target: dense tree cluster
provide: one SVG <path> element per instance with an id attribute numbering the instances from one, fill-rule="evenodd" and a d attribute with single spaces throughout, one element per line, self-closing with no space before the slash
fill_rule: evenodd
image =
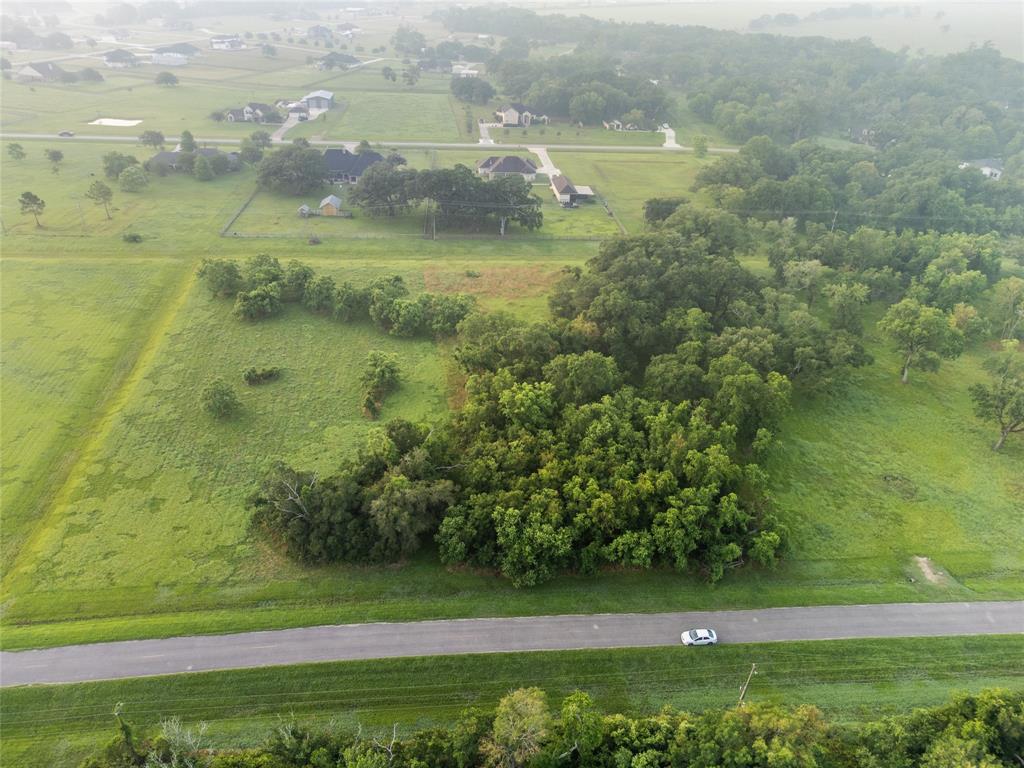
<path id="1" fill-rule="evenodd" d="M 1004 234 L 1024 234 L 1024 154 L 1020 155 L 1019 173 L 1008 169 L 1000 180 L 986 179 L 977 168 L 958 168 L 957 156 L 935 150 L 909 151 L 902 144 L 876 153 L 868 149 L 834 150 L 807 140 L 786 148 L 763 136 L 750 139 L 736 155 L 722 157 L 699 172 L 695 188 L 707 190 L 719 205 L 738 214 L 767 220 L 791 217 L 801 222 L 812 221 L 846 229 L 867 225 L 885 229 L 983 233 L 996 230 Z M 1024 132 L 1018 143 L 1024 151 Z"/>
<path id="2" fill-rule="evenodd" d="M 298 195 L 318 189 L 322 186 L 326 175 L 326 169 L 321 152 L 301 143 L 295 143 L 279 149 L 263 157 L 257 169 L 258 184 L 263 188 L 294 195 Z"/>
<path id="3" fill-rule="evenodd" d="M 329 315 L 343 322 L 370 322 L 391 335 L 403 337 L 425 336 L 439 338 L 454 334 L 458 323 L 468 315 L 475 305 L 472 297 L 460 294 L 451 295 L 424 293 L 412 299 L 400 275 L 380 278 L 363 287 L 356 287 L 347 281 L 338 287 L 330 276 L 316 274 L 312 268 L 296 260 L 282 266 L 276 257 L 260 254 L 250 258 L 240 267 L 236 261 L 204 258 L 197 273 L 215 297 L 234 298 L 234 314 L 241 319 L 256 321 L 280 314 L 284 303 L 300 303 L 314 313 Z"/>
<path id="4" fill-rule="evenodd" d="M 476 77 L 462 77 L 454 76 L 451 81 L 450 88 L 453 95 L 458 99 L 462 101 L 480 105 L 488 103 L 495 95 L 496 91 L 490 83 L 482 78 Z"/>
<path id="5" fill-rule="evenodd" d="M 402 167 L 395 163 L 376 163 L 367 169 L 349 194 L 349 201 L 371 216 L 395 216 L 427 202 L 441 224 L 453 227 L 479 229 L 489 225 L 515 223 L 529 230 L 538 229 L 543 223 L 542 201 L 531 192 L 530 185 L 518 176 L 509 176 L 487 181 L 461 163 L 453 168 L 418 170 Z"/>
<path id="6" fill-rule="evenodd" d="M 814 706 L 787 707 L 760 703 L 694 714 L 667 710 L 655 715 L 636 717 L 601 712 L 590 695 L 580 690 L 566 697 L 555 710 L 543 690 L 530 688 L 511 691 L 490 711 L 465 709 L 451 725 L 421 730 L 399 738 L 397 727 L 386 732 L 325 730 L 291 722 L 275 727 L 262 746 L 243 750 L 209 750 L 200 730 L 185 728 L 178 719 L 167 720 L 153 736 L 142 733 L 118 715 L 119 735 L 81 768 L 118 768 L 147 765 L 195 766 L 205 768 L 427 768 L 553 768 L 557 766 L 597 768 L 813 768 L 818 765 L 839 768 L 991 768 L 1016 764 L 1024 750 L 1024 696 L 1004 690 L 987 690 L 975 695 L 962 694 L 943 705 L 866 722 L 831 722 Z"/>
<path id="7" fill-rule="evenodd" d="M 808 390 L 828 386 L 850 366 L 868 361 L 856 334 L 810 312 L 806 298 L 766 286 L 741 266 L 734 254 L 742 241 L 743 223 L 731 213 L 699 235 L 679 210 L 655 233 L 607 242 L 585 270 L 570 270 L 551 296 L 555 321 L 526 325 L 501 314 L 473 314 L 461 322 L 456 358 L 468 377 L 466 403 L 450 422 L 433 427 L 422 440 L 381 449 L 384 432 L 341 475 L 353 495 L 367 492 L 350 481 L 370 457 L 414 483 L 450 482 L 446 505 L 416 527 L 417 541 L 433 535 L 445 563 L 491 567 L 522 587 L 537 584 L 568 568 L 588 572 L 608 564 L 635 567 L 666 566 L 720 579 L 728 567 L 749 561 L 771 566 L 784 547 L 786 533 L 771 512 L 764 473 L 755 462 L 771 441 L 794 385 Z M 307 510 L 312 523 L 275 513 L 282 505 L 265 496 L 256 503 L 258 520 L 289 540 L 289 550 L 305 560 L 347 559 L 347 553 L 322 544 L 349 538 L 334 522 L 344 520 L 334 505 L 350 506 L 334 493 Z M 297 526 L 303 531 L 296 545 L 288 532 Z"/>
<path id="8" fill-rule="evenodd" d="M 551 68 L 559 78 L 562 72 L 622 71 L 623 76 L 656 81 L 688 94 L 689 106 L 699 117 L 718 126 L 731 139 L 741 141 L 764 134 L 787 144 L 823 132 L 880 147 L 902 144 L 946 150 L 964 159 L 1018 155 L 1024 129 L 1024 104 L 1018 84 L 1024 76 L 1024 65 L 987 46 L 944 57 L 921 57 L 879 49 L 867 40 L 837 41 L 816 37 L 748 35 L 699 27 L 605 22 L 585 17 L 544 14 L 502 6 L 480 6 L 442 10 L 438 15 L 451 31 L 497 34 L 535 42 L 575 42 L 574 54 L 546 62 L 508 62 L 499 81 L 511 95 L 524 95 L 542 80 L 544 68 Z M 512 78 L 522 75 L 518 86 Z"/>

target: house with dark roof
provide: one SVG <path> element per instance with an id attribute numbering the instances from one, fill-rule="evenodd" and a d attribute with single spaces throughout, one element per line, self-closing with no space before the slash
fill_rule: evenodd
<path id="1" fill-rule="evenodd" d="M 180 170 L 191 171 L 192 163 L 183 164 L 183 156 L 190 156 L 186 159 L 190 161 L 196 156 L 202 156 L 208 159 L 221 156 L 227 159 L 227 170 L 232 171 L 238 170 L 242 164 L 239 154 L 235 152 L 226 153 L 219 149 L 212 147 L 199 148 L 193 153 L 185 152 L 181 150 L 165 151 L 159 152 L 147 160 L 144 165 L 146 169 L 154 172 L 165 171 L 175 171 Z"/>
<path id="2" fill-rule="evenodd" d="M 324 56 L 316 62 L 316 68 L 322 70 L 339 69 L 343 70 L 360 63 L 359 59 L 348 54 L 332 51 Z"/>
<path id="3" fill-rule="evenodd" d="M 15 75 L 15 79 L 21 82 L 51 82 L 56 81 L 66 74 L 65 70 L 56 65 L 51 62 L 44 62 L 40 63 L 30 63 L 20 68 Z"/>
<path id="4" fill-rule="evenodd" d="M 551 177 L 551 188 L 557 201 L 564 206 L 569 207 L 574 205 L 580 201 L 589 200 L 593 199 L 595 194 L 592 188 L 585 186 L 580 186 L 574 185 L 565 175 L 555 175 Z"/>
<path id="5" fill-rule="evenodd" d="M 125 68 L 137 66 L 139 62 L 138 58 L 131 52 L 123 49 L 115 49 L 104 54 L 104 62 L 107 67 L 116 68 Z"/>
<path id="6" fill-rule="evenodd" d="M 518 176 L 531 183 L 535 180 L 537 169 L 533 162 L 528 159 L 515 156 L 490 156 L 476 163 L 476 171 L 482 178 L 492 179 L 510 176 Z"/>
<path id="7" fill-rule="evenodd" d="M 527 127 L 534 123 L 540 123 L 547 124 L 549 120 L 548 116 L 540 114 L 521 103 L 510 103 L 495 111 L 495 116 L 502 126 L 507 127 Z"/>
<path id="8" fill-rule="evenodd" d="M 383 161 L 383 156 L 373 151 L 354 153 L 344 148 L 336 149 L 332 148 L 324 151 L 325 176 L 329 181 L 337 183 L 356 183 L 365 171 L 375 163 Z"/>
<path id="9" fill-rule="evenodd" d="M 201 52 L 199 48 L 189 43 L 177 43 L 169 45 L 163 46 L 154 49 L 154 54 L 178 54 L 189 58 L 200 55 Z"/>

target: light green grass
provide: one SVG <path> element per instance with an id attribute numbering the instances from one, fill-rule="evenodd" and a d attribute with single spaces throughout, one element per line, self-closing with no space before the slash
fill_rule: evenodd
<path id="1" fill-rule="evenodd" d="M 664 135 L 658 132 L 644 131 L 610 131 L 600 127 L 587 126 L 582 128 L 562 122 L 553 122 L 547 126 L 535 125 L 528 128 L 490 128 L 490 136 L 498 144 L 562 145 L 633 146 L 658 147 L 664 145 Z"/>
<path id="2" fill-rule="evenodd" d="M 646 200 L 656 197 L 683 196 L 699 202 L 698 195 L 690 191 L 698 171 L 705 164 L 713 162 L 713 158 L 700 159 L 691 154 L 661 153 L 633 153 L 565 152 L 556 150 L 549 153 L 554 164 L 576 184 L 592 186 L 599 195 L 603 197 L 629 232 L 635 233 L 643 229 L 643 206 Z"/>
<path id="3" fill-rule="evenodd" d="M 348 91 L 336 94 L 336 100 L 341 102 L 339 106 L 315 119 L 298 125 L 288 133 L 288 138 L 305 137 L 328 140 L 332 139 L 384 141 L 405 139 L 422 141 L 457 142 L 463 140 L 462 111 L 455 108 L 446 94 L 396 90 L 392 93 Z"/>
<path id="4" fill-rule="evenodd" d="M 1018 660 L 1024 651 L 1024 640 L 1016 637 L 987 637 L 720 646 L 712 649 L 664 648 L 455 656 L 307 665 L 59 686 L 6 689 L 0 711 L 3 733 L 1 745 L 3 763 L 28 767 L 73 765 L 114 735 L 113 704 L 122 701 L 127 717 L 143 729 L 156 728 L 162 719 L 178 716 L 188 725 L 207 722 L 209 744 L 223 747 L 259 744 L 279 722 L 295 720 L 327 728 L 366 728 L 376 733 L 397 724 L 403 734 L 424 726 L 451 723 L 465 706 L 490 709 L 512 688 L 537 685 L 547 691 L 554 706 L 573 689 L 587 690 L 604 712 L 639 716 L 653 714 L 665 706 L 687 712 L 732 705 L 753 661 L 759 669 L 748 690 L 747 700 L 817 705 L 834 721 L 872 720 L 916 707 L 940 705 L 951 693 L 997 686 L 1019 691 L 1024 683 Z"/>
<path id="5" fill-rule="evenodd" d="M 4 318 L 0 342 L 0 403 L 2 475 L 3 568 L 8 566 L 45 502 L 45 491 L 52 478 L 67 470 L 74 459 L 74 448 L 131 364 L 140 328 L 144 328 L 181 263 L 169 261 L 63 261 L 58 269 L 46 262 L 5 258 L 0 264 L 0 310 Z"/>
<path id="6" fill-rule="evenodd" d="M 342 325 L 291 307 L 282 318 L 250 325 L 229 317 L 231 302 L 211 299 L 203 288 L 193 284 L 163 334 L 153 340 L 153 362 L 133 380 L 93 449 L 86 449 L 51 511 L 25 546 L 8 583 L 15 614 L 31 615 L 56 602 L 71 612 L 76 589 L 97 592 L 187 590 L 211 584 L 244 583 L 263 567 L 247 531 L 244 499 L 261 466 L 278 457 L 325 472 L 359 445 L 372 424 L 361 414 L 358 378 L 368 351 L 378 348 L 398 356 L 404 376 L 402 387 L 385 403 L 384 418 L 435 418 L 444 414 L 443 371 L 432 342 L 397 340 L 368 327 Z M 242 413 L 230 420 L 215 421 L 198 406 L 199 391 L 215 377 L 224 377 L 236 387 L 243 403 Z M 253 389 L 242 384 L 241 371 L 250 365 L 284 367 L 281 381 Z"/>

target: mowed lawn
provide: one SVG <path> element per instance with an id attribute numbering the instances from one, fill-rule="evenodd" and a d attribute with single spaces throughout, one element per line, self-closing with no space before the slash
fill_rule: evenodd
<path id="1" fill-rule="evenodd" d="M 3 568 L 9 567 L 15 554 L 44 505 L 53 479 L 70 469 L 75 455 L 74 446 L 80 441 L 130 368 L 132 355 L 145 336 L 139 330 L 148 326 L 167 288 L 173 285 L 184 264 L 169 260 L 62 260 L 59 264 L 47 261 L 4 258 L 0 263 L 0 311 L 4 317 L 0 337 L 0 422 L 0 452 L 2 456 Z"/>
<path id="2" fill-rule="evenodd" d="M 618 218 L 631 234 L 643 230 L 643 207 L 646 200 L 657 197 L 672 197 L 681 196 L 697 201 L 699 196 L 690 191 L 699 170 L 705 164 L 714 162 L 714 158 L 698 158 L 690 153 L 619 153 L 551 151 L 551 160 L 574 184 L 592 186 L 599 196 L 605 199 Z"/>
<path id="3" fill-rule="evenodd" d="M 301 722 L 318 729 L 363 729 L 366 735 L 390 734 L 394 724 L 401 734 L 438 724 L 452 724 L 467 706 L 492 711 L 499 699 L 516 687 L 538 686 L 546 691 L 555 713 L 564 697 L 577 689 L 588 692 L 603 712 L 639 716 L 655 714 L 664 707 L 693 712 L 736 704 L 736 691 L 756 661 L 758 671 L 747 691 L 747 701 L 816 705 L 835 722 L 863 721 L 945 702 L 952 693 L 995 687 L 1020 690 L 1024 682 L 1018 660 L 1024 652 L 1024 640 L 1016 637 L 973 637 L 735 645 L 706 649 L 676 647 L 434 657 L 317 664 L 57 686 L 5 689 L 0 715 L 3 725 L 0 756 L 4 763 L 28 768 L 75 764 L 114 736 L 113 705 L 122 702 L 126 718 L 144 731 L 158 728 L 161 720 L 177 716 L 190 728 L 206 722 L 205 744 L 224 748 L 261 744 L 281 722 Z"/>
<path id="4" fill-rule="evenodd" d="M 455 105 L 447 94 L 409 92 L 397 90 L 392 93 L 372 91 L 345 91 L 334 94 L 338 106 L 315 119 L 298 125 L 289 131 L 288 138 L 305 137 L 326 140 L 332 139 L 354 141 L 365 139 L 372 141 L 403 140 L 451 142 L 465 141 L 462 110 Z"/>

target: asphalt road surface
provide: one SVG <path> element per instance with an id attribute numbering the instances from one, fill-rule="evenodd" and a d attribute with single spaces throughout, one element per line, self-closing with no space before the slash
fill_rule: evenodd
<path id="1" fill-rule="evenodd" d="M 64 683 L 223 669 L 248 668 L 311 662 L 437 655 L 600 648 L 649 647 L 679 644 L 681 630 L 699 627 L 714 627 L 723 643 L 994 634 L 1024 634 L 1024 602 L 980 602 L 970 603 L 854 605 L 685 613 L 576 615 L 343 625 L 232 634 L 118 642 L 0 653 L 0 686 Z"/>
<path id="2" fill-rule="evenodd" d="M 539 145 L 535 141 L 529 144 L 507 143 L 489 145 L 473 142 L 384 141 L 375 142 L 387 147 L 398 148 L 475 149 L 488 148 L 510 150 L 526 150 Z M 691 146 L 621 146 L 609 145 L 557 144 L 545 146 L 551 151 L 580 151 L 614 153 L 677 152 L 693 151 Z M 55 133 L 1 132 L 0 138 L 8 140 L 15 139 L 48 139 L 68 141 L 112 142 L 138 144 L 140 140 L 136 136 L 116 135 L 77 134 L 69 138 L 63 138 Z M 227 138 L 194 137 L 199 144 L 237 145 L 242 140 Z M 357 146 L 358 140 L 309 140 L 312 146 Z M 737 147 L 709 147 L 708 152 L 714 154 L 730 154 L 738 152 Z M 178 142 L 178 137 L 168 135 L 165 142 L 172 147 Z M 254 129 L 264 129 L 271 126 L 254 124 Z M 290 139 L 282 138 L 275 143 L 288 143 Z"/>

